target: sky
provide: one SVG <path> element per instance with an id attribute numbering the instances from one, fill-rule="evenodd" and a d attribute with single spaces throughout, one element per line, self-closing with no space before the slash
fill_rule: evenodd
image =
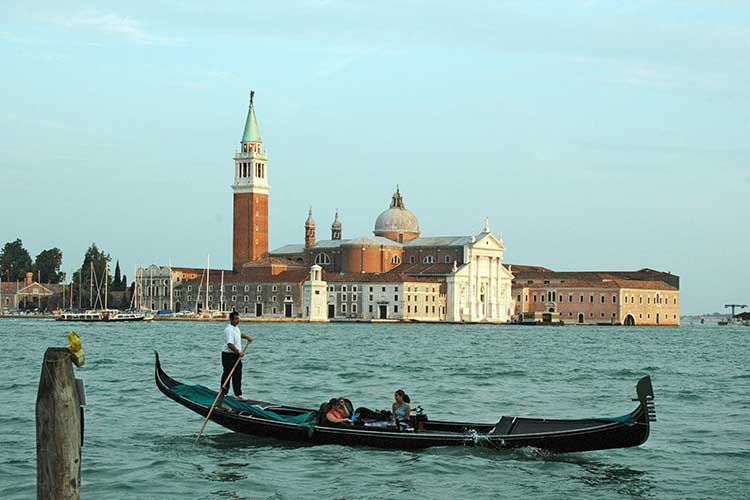
<path id="1" fill-rule="evenodd" d="M 269 164 L 270 248 L 303 241 L 307 209 L 312 206 L 320 239 L 329 238 L 335 209 L 340 210 L 344 238 L 368 235 L 399 184 L 408 209 L 418 215 L 423 235 L 464 235 L 481 231 L 485 216 L 507 246 L 504 262 L 544 266 L 557 270 L 632 270 L 648 267 L 681 275 L 682 314 L 718 311 L 728 302 L 750 303 L 749 160 L 750 62 L 750 3 L 739 1 L 583 1 L 369 2 L 319 1 L 251 2 L 1 2 L 0 49 L 3 71 L 0 86 L 0 244 L 20 237 L 33 256 L 55 245 L 63 250 L 66 273 L 79 266 L 86 248 L 94 241 L 132 276 L 134 266 L 153 263 L 194 266 L 231 267 L 233 155 L 240 142 L 251 88 Z"/>

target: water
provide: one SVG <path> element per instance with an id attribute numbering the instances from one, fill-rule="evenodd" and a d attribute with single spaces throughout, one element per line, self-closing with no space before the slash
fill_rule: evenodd
<path id="1" fill-rule="evenodd" d="M 332 446 L 306 447 L 235 434 L 211 423 L 199 446 L 192 445 L 203 418 L 165 398 L 153 384 L 153 351 L 158 349 L 166 372 L 181 381 L 216 386 L 221 373 L 218 351 L 223 340 L 221 323 L 175 323 L 88 325 L 35 320 L 1 319 L 0 324 L 0 395 L 4 404 L 0 416 L 0 499 L 35 499 L 36 478 L 34 405 L 44 349 L 66 343 L 65 332 L 73 327 L 82 337 L 88 365 L 76 371 L 86 382 L 87 394 L 82 499 L 388 498 L 734 498 L 750 496 L 750 366 L 746 343 L 750 336 L 750 327 L 684 326 L 678 329 L 598 327 L 499 327 L 479 325 L 244 324 L 242 330 L 255 336 L 244 370 L 245 395 L 259 399 L 315 407 L 330 397 L 347 394 L 357 406 L 389 407 L 394 390 L 403 387 L 432 418 L 465 418 L 492 423 L 503 414 L 555 417 L 617 416 L 632 410 L 636 379 L 645 374 L 652 375 L 658 420 L 647 443 L 639 448 L 559 455 L 533 450 L 501 451 L 473 448 L 440 448 L 411 452 Z"/>

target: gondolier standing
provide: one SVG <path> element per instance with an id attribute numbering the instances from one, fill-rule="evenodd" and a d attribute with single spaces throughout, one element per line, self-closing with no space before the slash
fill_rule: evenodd
<path id="1" fill-rule="evenodd" d="M 241 333 L 239 327 L 240 317 L 238 312 L 234 311 L 229 314 L 229 322 L 224 331 L 224 335 L 225 339 L 221 355 L 223 370 L 221 381 L 222 391 L 222 399 L 228 392 L 228 386 L 222 386 L 237 362 L 237 366 L 232 374 L 231 384 L 235 395 L 238 398 L 242 396 L 241 381 L 242 383 L 242 362 L 237 360 L 244 356 L 241 339 L 245 339 L 248 343 L 253 341 L 252 337 Z"/>

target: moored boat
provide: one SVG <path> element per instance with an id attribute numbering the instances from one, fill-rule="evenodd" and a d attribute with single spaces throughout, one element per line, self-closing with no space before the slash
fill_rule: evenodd
<path id="1" fill-rule="evenodd" d="M 416 417 L 412 426 L 406 429 L 365 418 L 358 419 L 358 425 L 324 424 L 317 410 L 235 398 L 226 395 L 224 402 L 228 409 L 216 407 L 211 413 L 210 420 L 238 433 L 270 437 L 314 445 L 326 444 L 359 445 L 393 449 L 417 449 L 438 446 L 477 446 L 502 449 L 509 448 L 534 447 L 555 452 L 577 452 L 637 446 L 645 442 L 649 436 L 651 422 L 656 420 L 650 376 L 641 378 L 636 387 L 638 406 L 628 414 L 613 418 L 592 418 L 572 420 L 504 416 L 494 423 L 482 423 L 438 421 L 429 420 L 426 416 Z M 162 369 L 157 352 L 155 364 L 155 379 L 157 387 L 168 397 L 204 417 L 208 414 L 217 393 L 203 386 L 184 384 L 170 377 Z"/>
<path id="2" fill-rule="evenodd" d="M 93 322 L 123 322 L 142 321 L 146 318 L 143 313 L 128 311 L 122 311 L 111 309 L 105 310 L 92 310 L 81 312 L 64 312 L 58 315 L 56 319 L 60 321 Z"/>

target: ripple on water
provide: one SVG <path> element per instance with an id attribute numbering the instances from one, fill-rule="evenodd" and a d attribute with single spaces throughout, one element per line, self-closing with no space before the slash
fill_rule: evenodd
<path id="1" fill-rule="evenodd" d="M 470 412 L 477 421 L 497 421 L 500 415 L 579 416 L 619 414 L 632 408 L 635 383 L 644 373 L 659 374 L 653 378 L 659 417 L 648 442 L 639 448 L 564 455 L 532 449 L 504 450 L 464 447 L 405 452 L 335 446 L 317 447 L 239 435 L 210 423 L 198 445 L 193 443 L 203 418 L 161 396 L 153 381 L 154 348 L 160 352 L 164 369 L 180 381 L 214 385 L 222 372 L 215 351 L 222 325 L 157 323 L 149 325 L 114 326 L 104 331 L 85 324 L 81 329 L 89 365 L 76 373 L 85 380 L 89 402 L 86 412 L 86 442 L 83 451 L 83 497 L 100 499 L 352 498 L 654 498 L 663 499 L 741 497 L 750 489 L 747 472 L 748 447 L 742 445 L 750 424 L 750 376 L 744 331 L 723 331 L 720 344 L 711 331 L 697 327 L 668 330 L 601 328 L 526 329 L 480 325 L 293 325 L 251 324 L 245 329 L 254 335 L 253 354 L 244 367 L 245 390 L 264 400 L 316 406 L 338 394 L 351 394 L 357 406 L 389 407 L 395 388 L 403 387 L 434 419 L 461 418 Z M 9 404 L 0 419 L 3 432 L 0 462 L 0 498 L 12 500 L 28 498 L 35 485 L 35 385 L 44 348 L 66 341 L 64 324 L 1 320 L 0 340 L 31 337 L 43 327 L 45 343 L 0 350 L 0 366 L 14 367 L 2 392 Z"/>

